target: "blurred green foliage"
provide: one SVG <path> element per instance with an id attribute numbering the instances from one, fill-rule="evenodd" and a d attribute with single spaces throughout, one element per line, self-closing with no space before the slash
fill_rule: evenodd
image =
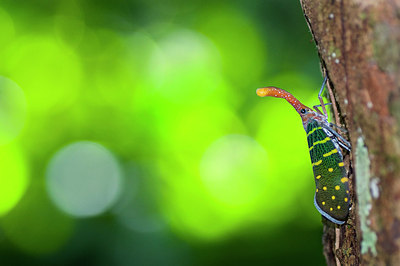
<path id="1" fill-rule="evenodd" d="M 102 1 L 87 0 L 35 1 L 25 2 L 5 0 L 0 3 L 0 242 L 0 265 L 323 265 L 320 216 L 313 206 L 314 183 L 304 130 L 297 114 L 284 100 L 257 98 L 255 88 L 270 85 L 286 88 L 308 106 L 316 103 L 317 88 L 322 81 L 317 55 L 298 1 L 265 0 L 245 1 L 184 1 L 130 0 Z"/>

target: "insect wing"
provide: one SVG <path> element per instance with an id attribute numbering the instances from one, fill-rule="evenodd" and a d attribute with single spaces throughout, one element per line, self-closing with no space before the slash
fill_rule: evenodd
<path id="1" fill-rule="evenodd" d="M 330 132 L 322 127 L 320 123 L 314 120 L 312 120 L 307 126 L 307 137 L 310 155 L 312 163 L 316 186 L 316 190 L 314 198 L 314 203 L 319 212 L 327 219 L 337 224 L 343 224 L 347 219 L 349 208 L 349 191 L 347 174 L 345 169 L 341 152 L 335 136 Z"/>

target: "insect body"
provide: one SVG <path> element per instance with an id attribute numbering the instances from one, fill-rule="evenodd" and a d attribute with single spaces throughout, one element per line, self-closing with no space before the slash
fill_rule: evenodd
<path id="1" fill-rule="evenodd" d="M 257 95 L 261 97 L 271 96 L 286 99 L 296 110 L 302 118 L 303 126 L 306 132 L 309 149 L 314 175 L 316 186 L 316 190 L 314 198 L 314 204 L 319 212 L 326 218 L 336 224 L 343 224 L 347 219 L 350 201 L 347 172 L 344 166 L 343 157 L 340 146 L 348 150 L 350 145 L 347 141 L 342 138 L 331 126 L 327 120 L 327 116 L 322 114 L 316 107 L 316 111 L 304 105 L 291 94 L 284 90 L 274 87 L 265 87 L 257 90 Z M 321 92 L 325 83 L 325 79 Z"/>

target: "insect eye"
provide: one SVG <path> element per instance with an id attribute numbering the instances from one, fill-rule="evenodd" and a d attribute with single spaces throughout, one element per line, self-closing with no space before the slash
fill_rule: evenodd
<path id="1" fill-rule="evenodd" d="M 306 109 L 301 109 L 300 113 L 301 112 L 303 114 L 305 114 L 307 112 Z"/>

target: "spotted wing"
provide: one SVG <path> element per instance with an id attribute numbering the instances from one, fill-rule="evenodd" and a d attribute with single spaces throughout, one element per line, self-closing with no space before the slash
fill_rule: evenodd
<path id="1" fill-rule="evenodd" d="M 310 155 L 312 163 L 316 186 L 316 192 L 314 198 L 314 203 L 319 212 L 327 219 L 337 224 L 343 224 L 347 219 L 349 208 L 349 191 L 347 174 L 343 162 L 343 157 L 336 139 L 334 135 L 328 130 L 323 128 L 320 123 L 312 119 L 307 126 L 307 137 Z"/>

